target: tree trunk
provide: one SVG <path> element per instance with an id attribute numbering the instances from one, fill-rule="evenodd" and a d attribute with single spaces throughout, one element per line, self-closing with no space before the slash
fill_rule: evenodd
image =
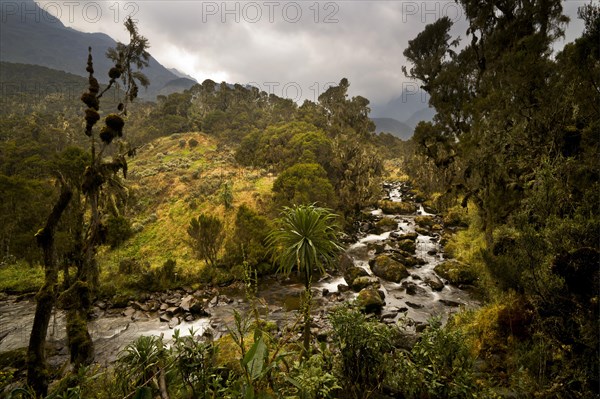
<path id="1" fill-rule="evenodd" d="M 28 349 L 27 362 L 28 367 L 27 382 L 34 390 L 38 396 L 42 397 L 47 394 L 48 386 L 48 375 L 45 351 L 45 347 L 47 331 L 56 298 L 56 292 L 58 280 L 58 272 L 54 257 L 54 233 L 57 225 L 72 197 L 72 192 L 68 186 L 63 183 L 61 193 L 50 214 L 47 219 L 45 227 L 36 234 L 37 243 L 43 250 L 45 274 L 45 282 L 36 297 L 37 303 Z"/>
<path id="2" fill-rule="evenodd" d="M 311 323 L 310 310 L 312 294 L 311 291 L 311 280 L 310 273 L 307 269 L 305 277 L 306 279 L 305 283 L 304 302 L 303 310 L 304 316 L 304 326 L 303 337 L 304 351 L 303 355 L 307 359 L 309 355 L 311 334 L 310 327 Z"/>

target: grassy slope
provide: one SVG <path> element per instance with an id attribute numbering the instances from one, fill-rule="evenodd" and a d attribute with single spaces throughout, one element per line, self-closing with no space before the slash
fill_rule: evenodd
<path id="1" fill-rule="evenodd" d="M 161 266 L 168 258 L 176 260 L 179 267 L 189 274 L 202 268 L 203 262 L 196 260 L 186 241 L 187 237 L 186 229 L 191 218 L 202 212 L 217 215 L 224 220 L 228 234 L 232 232 L 235 218 L 235 208 L 244 203 L 257 210 L 268 202 L 274 178 L 264 171 L 247 169 L 237 165 L 230 150 L 217 147 L 217 140 L 200 133 L 186 133 L 160 138 L 140 149 L 136 158 L 130 163 L 127 183 L 134 197 L 134 214 L 127 215 L 132 221 L 134 228 L 144 227 L 117 250 L 103 250 L 99 255 L 103 271 L 115 270 L 122 259 L 133 258 L 150 263 L 151 267 Z M 226 210 L 221 194 L 226 183 L 232 184 L 233 208 Z M 190 140 L 197 140 L 198 146 L 190 146 Z"/>

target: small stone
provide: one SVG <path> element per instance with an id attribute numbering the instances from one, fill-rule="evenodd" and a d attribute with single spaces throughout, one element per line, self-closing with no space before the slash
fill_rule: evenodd
<path id="1" fill-rule="evenodd" d="M 439 302 L 449 307 L 459 307 L 464 304 L 459 302 L 450 300 L 443 299 L 439 299 Z"/>
<path id="2" fill-rule="evenodd" d="M 348 285 L 344 284 L 338 284 L 337 288 L 340 293 L 346 292 L 350 290 L 350 287 Z"/>
<path id="3" fill-rule="evenodd" d="M 169 321 L 168 325 L 170 329 L 172 329 L 176 326 L 180 324 L 180 320 L 179 317 L 174 317 Z"/>
<path id="4" fill-rule="evenodd" d="M 406 305 L 414 309 L 419 309 L 423 308 L 423 305 L 414 303 L 408 301 L 407 300 Z"/>

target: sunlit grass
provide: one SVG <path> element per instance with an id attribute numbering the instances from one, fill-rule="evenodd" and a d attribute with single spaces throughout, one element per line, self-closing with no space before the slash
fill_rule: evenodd
<path id="1" fill-rule="evenodd" d="M 15 264 L 0 266 L 0 292 L 6 292 L 17 293 L 34 292 L 38 290 L 42 285 L 44 281 L 44 273 L 43 268 L 39 265 L 31 266 L 24 262 L 18 262 Z"/>

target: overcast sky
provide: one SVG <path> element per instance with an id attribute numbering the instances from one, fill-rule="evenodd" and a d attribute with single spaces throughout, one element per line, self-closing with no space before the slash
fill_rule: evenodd
<path id="1" fill-rule="evenodd" d="M 178 1 L 152 0 L 130 1 L 102 0 L 35 0 L 39 5 L 60 19 L 67 26 L 86 32 L 103 32 L 120 41 L 128 40 L 121 21 L 131 14 L 139 23 L 140 32 L 150 40 L 152 55 L 167 67 L 174 67 L 201 82 L 205 79 L 255 85 L 266 91 L 291 98 L 315 100 L 328 84 L 338 82 L 344 76 L 351 82 L 351 95 L 364 95 L 376 104 L 384 104 L 399 95 L 408 83 L 400 68 L 407 63 L 402 54 L 409 40 L 415 37 L 428 24 L 445 15 L 456 21 L 453 34 L 465 37 L 466 25 L 461 10 L 454 1 L 275 1 L 204 1 L 196 0 Z M 564 1 L 565 12 L 571 19 L 565 41 L 559 42 L 559 47 L 579 36 L 584 24 L 575 16 L 578 7 L 587 1 Z"/>

